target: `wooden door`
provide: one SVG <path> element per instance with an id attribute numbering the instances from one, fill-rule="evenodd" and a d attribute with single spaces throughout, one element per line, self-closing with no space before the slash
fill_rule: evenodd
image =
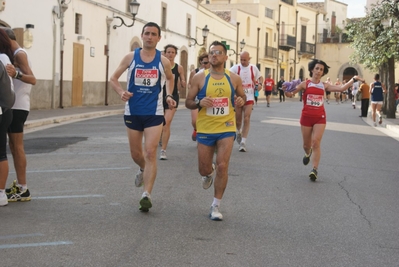
<path id="1" fill-rule="evenodd" d="M 82 106 L 83 90 L 83 77 L 84 49 L 84 45 L 78 43 L 74 43 L 73 46 L 73 66 L 72 75 L 73 73 L 72 80 L 72 95 L 71 97 L 72 101 L 71 105 L 74 106 Z"/>

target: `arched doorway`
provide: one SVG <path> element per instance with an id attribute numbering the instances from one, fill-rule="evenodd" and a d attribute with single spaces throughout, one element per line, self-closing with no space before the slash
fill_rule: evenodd
<path id="1" fill-rule="evenodd" d="M 304 70 L 302 67 L 299 72 L 299 80 L 300 78 L 302 82 L 304 79 Z"/>
<path id="2" fill-rule="evenodd" d="M 358 73 L 356 69 L 352 67 L 348 67 L 344 69 L 343 74 L 342 80 L 346 80 L 347 81 L 353 77 L 353 76 L 358 75 Z"/>

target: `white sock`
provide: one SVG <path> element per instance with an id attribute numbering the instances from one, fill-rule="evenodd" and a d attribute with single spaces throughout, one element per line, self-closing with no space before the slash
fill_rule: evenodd
<path id="1" fill-rule="evenodd" d="M 212 205 L 212 206 L 216 206 L 220 207 L 220 205 L 221 199 L 214 198 Z"/>
<path id="2" fill-rule="evenodd" d="M 5 194 L 5 189 L 0 189 L 0 196 L 4 196 Z"/>
<path id="3" fill-rule="evenodd" d="M 27 190 L 28 186 L 27 188 L 27 184 L 18 184 L 18 186 L 20 186 L 22 190 L 20 191 L 23 191 Z"/>
<path id="4" fill-rule="evenodd" d="M 246 138 L 242 138 L 241 144 L 242 143 L 246 143 Z"/>

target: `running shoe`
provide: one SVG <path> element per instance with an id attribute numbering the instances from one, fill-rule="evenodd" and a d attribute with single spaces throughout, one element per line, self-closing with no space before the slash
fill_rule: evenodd
<path id="1" fill-rule="evenodd" d="M 6 194 L 5 193 L 1 193 L 3 194 L 0 194 L 0 206 L 6 206 L 8 203 L 8 199 Z"/>
<path id="2" fill-rule="evenodd" d="M 374 127 L 377 127 L 377 123 L 375 122 L 373 123 Z"/>
<path id="3" fill-rule="evenodd" d="M 222 221 L 223 219 L 223 215 L 220 213 L 219 208 L 216 204 L 215 206 L 212 205 L 210 209 L 210 213 L 209 216 L 211 220 L 218 221 Z"/>
<path id="4" fill-rule="evenodd" d="M 313 168 L 309 175 L 311 181 L 315 182 L 317 178 L 317 169 Z"/>
<path id="5" fill-rule="evenodd" d="M 149 210 L 152 206 L 151 198 L 149 193 L 145 192 L 144 192 L 141 199 L 139 203 L 140 205 L 139 210 L 143 212 L 148 212 Z"/>
<path id="6" fill-rule="evenodd" d="M 162 160 L 167 160 L 166 150 L 162 150 L 160 151 L 160 155 L 159 159 Z"/>
<path id="7" fill-rule="evenodd" d="M 239 145 L 241 144 L 242 138 L 242 132 L 241 134 L 240 132 L 236 134 L 236 140 Z"/>
<path id="8" fill-rule="evenodd" d="M 242 142 L 241 143 L 239 147 L 239 152 L 246 152 L 246 144 Z"/>
<path id="9" fill-rule="evenodd" d="M 212 163 L 212 173 L 206 176 L 203 176 L 202 179 L 202 183 L 203 189 L 207 189 L 212 185 L 213 181 L 213 175 L 215 168 L 215 163 Z"/>
<path id="10" fill-rule="evenodd" d="M 31 199 L 31 195 L 29 191 L 29 189 L 22 191 L 22 189 L 20 186 L 16 186 L 13 191 L 7 194 L 8 202 L 15 202 L 22 201 L 20 202 L 30 201 Z"/>
<path id="11" fill-rule="evenodd" d="M 306 154 L 305 152 L 305 156 L 303 158 L 303 163 L 304 165 L 308 165 L 309 161 L 310 163 L 310 158 L 312 154 L 312 149 L 311 147 L 309 154 Z"/>
<path id="12" fill-rule="evenodd" d="M 271 104 L 267 103 L 267 107 L 270 107 L 270 105 Z"/>
<path id="13" fill-rule="evenodd" d="M 5 189 L 6 194 L 9 194 L 10 193 L 17 188 L 17 180 L 14 180 L 11 185 L 10 187 Z"/>
<path id="14" fill-rule="evenodd" d="M 192 141 L 196 141 L 197 132 L 194 128 L 192 135 Z"/>
<path id="15" fill-rule="evenodd" d="M 143 170 L 139 169 L 139 170 L 136 175 L 135 182 L 135 186 L 137 187 L 141 187 L 143 184 Z"/>
<path id="16" fill-rule="evenodd" d="M 380 116 L 379 119 L 379 123 L 381 126 L 382 122 L 382 116 Z"/>

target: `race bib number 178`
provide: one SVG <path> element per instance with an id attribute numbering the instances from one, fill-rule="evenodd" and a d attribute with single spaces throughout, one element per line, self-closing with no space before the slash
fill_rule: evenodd
<path id="1" fill-rule="evenodd" d="M 208 116 L 224 116 L 229 114 L 229 98 L 227 97 L 220 97 L 218 98 L 214 98 L 213 101 L 213 106 L 208 108 L 207 107 L 207 112 L 206 112 Z"/>

